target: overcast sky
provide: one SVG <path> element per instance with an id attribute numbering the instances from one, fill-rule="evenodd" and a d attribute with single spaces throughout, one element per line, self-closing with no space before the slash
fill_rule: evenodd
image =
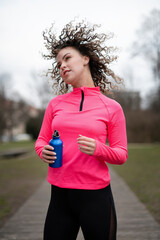
<path id="1" fill-rule="evenodd" d="M 42 59 L 40 51 L 43 51 L 43 42 L 42 31 L 51 26 L 51 23 L 55 21 L 57 30 L 62 27 L 76 16 L 81 20 L 85 18 L 88 22 L 102 24 L 101 31 L 111 31 L 115 33 L 115 38 L 113 42 L 120 48 L 119 59 L 117 64 L 116 71 L 126 78 L 126 86 L 145 93 L 152 87 L 151 74 L 143 61 L 137 60 L 132 60 L 129 56 L 129 50 L 133 42 L 136 38 L 136 31 L 140 26 L 145 16 L 149 15 L 150 11 L 154 8 L 160 9 L 160 0 L 82 0 L 78 1 L 74 0 L 63 0 L 59 1 L 55 0 L 0 0 L 0 57 L 1 73 L 8 72 L 12 74 L 15 88 L 21 91 L 22 95 L 24 93 L 23 89 L 27 90 L 27 82 L 31 81 L 30 72 L 34 71 L 38 72 L 49 67 L 48 62 Z M 129 81 L 126 76 L 129 70 L 130 72 L 131 70 L 134 80 L 133 82 Z"/>

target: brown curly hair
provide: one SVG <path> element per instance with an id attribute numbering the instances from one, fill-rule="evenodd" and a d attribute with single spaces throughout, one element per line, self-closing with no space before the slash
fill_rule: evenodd
<path id="1" fill-rule="evenodd" d="M 105 45 L 105 41 L 113 37 L 113 33 L 105 34 L 101 34 L 95 33 L 96 28 L 101 26 L 94 24 L 90 25 L 89 23 L 85 23 L 85 21 L 80 22 L 74 25 L 74 20 L 65 25 L 60 34 L 58 39 L 53 29 L 54 24 L 47 30 L 43 31 L 43 36 L 45 41 L 45 45 L 49 53 L 50 54 L 43 54 L 43 57 L 48 60 L 54 59 L 54 61 L 52 64 L 52 69 L 48 69 L 46 76 L 50 75 L 53 80 L 53 86 L 54 93 L 59 94 L 67 93 L 70 87 L 61 79 L 57 65 L 56 58 L 57 55 L 60 50 L 68 46 L 73 47 L 78 50 L 81 54 L 90 57 L 89 66 L 94 83 L 94 85 L 100 87 L 101 92 L 105 93 L 112 89 L 114 89 L 117 87 L 117 83 L 121 83 L 123 80 L 112 71 L 109 67 L 110 64 L 117 59 L 117 56 L 111 54 L 117 50 L 117 48 Z"/>

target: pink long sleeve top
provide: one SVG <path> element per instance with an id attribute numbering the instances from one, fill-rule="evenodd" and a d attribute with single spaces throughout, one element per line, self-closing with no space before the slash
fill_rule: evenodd
<path id="1" fill-rule="evenodd" d="M 58 96 L 51 100 L 46 110 L 41 128 L 35 147 L 37 153 L 42 159 L 42 151 L 45 145 L 48 145 L 54 131 L 58 130 L 64 145 L 63 150 L 63 166 L 59 168 L 54 168 L 48 167 L 48 174 L 47 179 L 49 183 L 63 188 L 84 189 L 100 189 L 106 187 L 110 182 L 110 175 L 107 163 L 114 164 L 123 164 L 127 159 L 127 142 L 125 118 L 121 106 L 115 101 L 105 96 L 100 92 L 99 87 L 90 88 L 84 87 L 79 88 L 75 88 L 70 93 Z M 77 140 L 79 134 L 96 140 L 96 148 L 94 154 L 90 156 L 80 151 L 78 145 Z M 106 143 L 108 137 L 109 147 Z"/>

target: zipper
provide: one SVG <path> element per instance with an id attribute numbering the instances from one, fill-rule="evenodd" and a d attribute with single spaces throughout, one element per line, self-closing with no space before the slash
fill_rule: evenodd
<path id="1" fill-rule="evenodd" d="M 82 93 L 81 98 L 82 96 L 81 100 L 80 107 L 79 111 L 82 111 L 83 107 L 84 97 L 84 93 L 82 89 L 81 91 L 81 95 Z"/>

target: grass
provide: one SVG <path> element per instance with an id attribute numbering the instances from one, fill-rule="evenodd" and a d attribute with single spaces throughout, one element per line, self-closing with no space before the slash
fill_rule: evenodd
<path id="1" fill-rule="evenodd" d="M 0 158 L 0 190 L 1 188 L 0 195 L 0 226 L 2 226 L 9 217 L 14 214 L 17 210 L 24 202 L 37 188 L 40 184 L 45 179 L 47 172 L 47 167 L 36 154 L 34 151 L 34 142 L 25 142 L 13 143 L 15 142 L 7 144 L 7 143 L 1 145 L 0 150 L 19 148 L 25 147 L 31 149 L 31 154 L 26 156 L 15 158 L 4 159 Z"/>
<path id="2" fill-rule="evenodd" d="M 11 209 L 8 202 L 6 198 L 1 196 L 0 199 L 0 204 L 1 208 L 0 215 L 0 219 L 4 219 L 2 218 L 4 217 L 10 213 Z"/>
<path id="3" fill-rule="evenodd" d="M 154 145 L 134 144 L 130 144 L 128 150 L 128 159 L 126 163 L 122 166 L 118 166 L 112 165 L 113 169 L 124 179 L 129 186 L 136 194 L 142 203 L 144 203 L 147 208 L 151 213 L 156 220 L 160 223 L 160 144 Z"/>
<path id="4" fill-rule="evenodd" d="M 29 148 L 33 149 L 34 141 L 21 141 L 19 142 L 14 142 L 4 143 L 0 143 L 0 152 L 6 151 L 8 149 L 23 148 Z"/>

